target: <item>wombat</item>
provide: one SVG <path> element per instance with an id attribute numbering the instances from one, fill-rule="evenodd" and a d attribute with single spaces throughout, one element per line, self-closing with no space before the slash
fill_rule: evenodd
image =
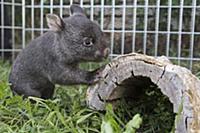
<path id="1" fill-rule="evenodd" d="M 98 25 L 87 18 L 85 14 L 83 9 L 77 5 L 71 5 L 70 8 L 71 15 L 68 17 L 63 19 L 58 16 L 54 14 L 47 14 L 46 17 L 47 23 L 50 30 L 37 38 L 31 41 L 29 45 L 24 49 L 21 52 L 17 57 L 14 63 L 9 77 L 10 87 L 14 94 L 22 95 L 25 97 L 31 96 L 38 97 L 45 99 L 52 98 L 54 92 L 55 84 L 65 85 L 82 84 L 92 84 L 98 80 L 98 76 L 99 70 L 91 71 L 93 72 L 82 70 L 78 67 L 78 63 L 88 61 L 101 61 L 109 55 L 109 49 L 104 40 L 103 33 Z"/>

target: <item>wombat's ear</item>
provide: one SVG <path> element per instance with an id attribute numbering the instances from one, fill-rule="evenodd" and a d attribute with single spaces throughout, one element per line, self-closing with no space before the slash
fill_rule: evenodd
<path id="1" fill-rule="evenodd" d="M 85 14 L 83 8 L 82 8 L 79 6 L 74 4 L 70 6 L 70 14 L 73 15 L 84 15 L 85 17 Z"/>
<path id="2" fill-rule="evenodd" d="M 47 14 L 46 17 L 47 23 L 49 28 L 53 31 L 62 31 L 60 30 L 64 29 L 64 22 L 63 21 L 58 15 L 54 14 Z"/>

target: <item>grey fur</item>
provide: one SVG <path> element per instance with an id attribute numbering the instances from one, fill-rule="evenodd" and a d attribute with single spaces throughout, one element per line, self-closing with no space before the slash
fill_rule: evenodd
<path id="1" fill-rule="evenodd" d="M 47 32 L 41 36 L 31 41 L 27 47 L 19 54 L 14 63 L 9 77 L 9 81 L 11 84 L 11 88 L 14 93 L 25 96 L 25 97 L 30 96 L 40 97 L 46 99 L 52 97 L 54 90 L 56 84 L 64 85 L 81 84 L 90 84 L 94 83 L 97 79 L 98 74 L 97 73 L 98 70 L 91 72 L 86 71 L 78 68 L 78 63 L 86 61 L 100 61 L 108 55 L 108 48 L 105 44 L 103 37 L 103 34 L 98 25 L 86 18 L 86 15 L 83 15 L 83 9 L 76 5 L 72 5 L 70 9 L 72 13 L 72 16 L 62 19 L 57 16 L 48 14 L 47 21 L 49 26 L 52 31 Z"/>

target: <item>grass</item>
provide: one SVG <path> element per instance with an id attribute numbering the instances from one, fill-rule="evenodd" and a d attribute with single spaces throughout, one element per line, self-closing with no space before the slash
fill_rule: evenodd
<path id="1" fill-rule="evenodd" d="M 54 98 L 51 100 L 44 100 L 37 98 L 31 97 L 27 99 L 23 99 L 19 96 L 13 96 L 10 90 L 7 80 L 9 74 L 10 68 L 10 64 L 2 61 L 0 63 L 0 133 L 70 133 L 98 133 L 100 132 L 105 133 L 116 132 L 133 133 L 137 128 L 137 132 L 149 133 L 164 132 L 170 132 L 174 122 L 174 115 L 172 112 L 172 106 L 169 102 L 167 98 L 162 95 L 156 87 L 147 89 L 144 93 L 140 100 L 136 100 L 134 103 L 125 99 L 118 102 L 119 106 L 114 112 L 109 104 L 105 112 L 100 112 L 89 109 L 86 104 L 85 99 L 86 92 L 87 86 L 61 86 L 57 85 L 56 88 Z M 35 104 L 30 103 L 30 99 L 37 101 Z M 84 68 L 88 68 L 88 65 L 80 65 Z M 139 124 L 143 121 L 142 125 Z"/>

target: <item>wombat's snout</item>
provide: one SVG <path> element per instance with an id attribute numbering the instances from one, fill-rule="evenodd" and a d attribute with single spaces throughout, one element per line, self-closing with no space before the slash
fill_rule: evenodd
<path id="1" fill-rule="evenodd" d="M 105 49 L 101 51 L 99 50 L 95 52 L 95 57 L 98 58 L 107 58 L 109 54 L 110 50 L 109 48 L 105 48 Z"/>

